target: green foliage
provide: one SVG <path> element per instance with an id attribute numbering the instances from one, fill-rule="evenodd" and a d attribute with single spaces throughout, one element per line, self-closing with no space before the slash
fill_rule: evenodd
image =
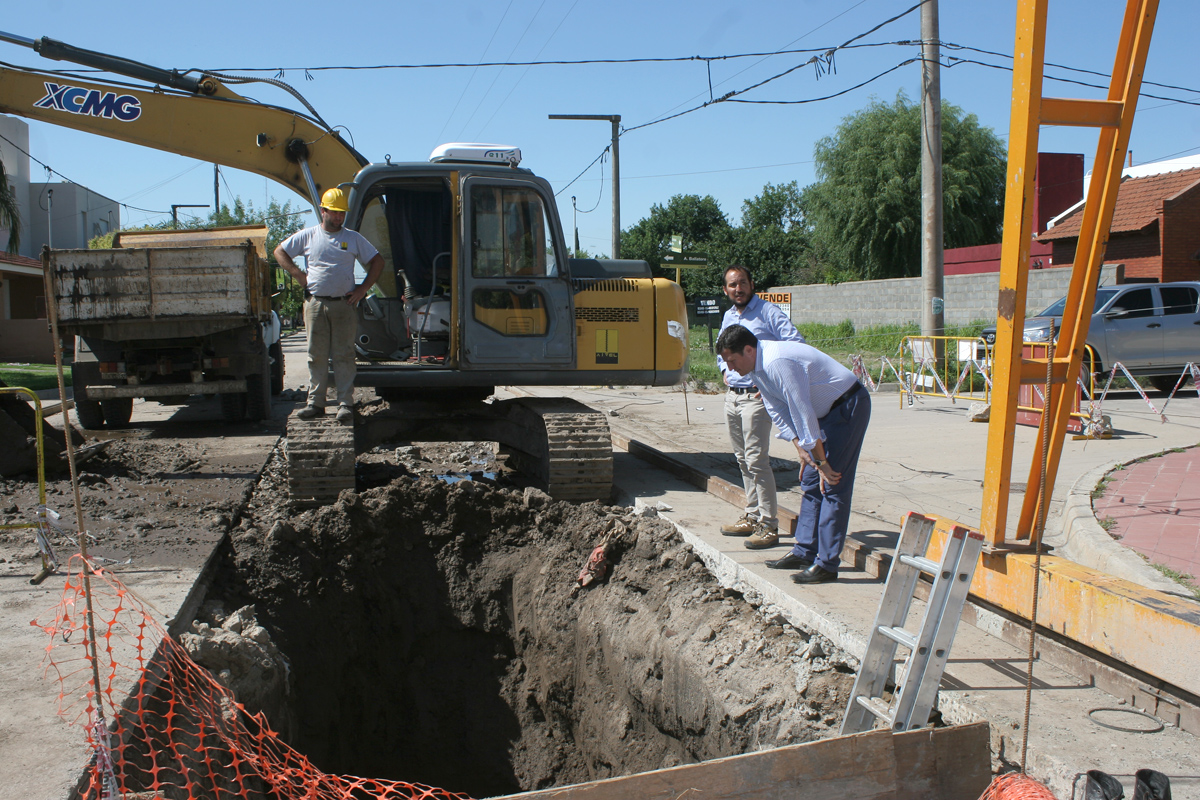
<path id="1" fill-rule="evenodd" d="M 675 279 L 675 269 L 659 267 L 669 251 L 672 235 L 682 235 L 683 250 L 706 252 L 709 256 L 709 263 L 714 264 L 713 251 L 728 240 L 732 230 L 729 222 L 716 200 L 712 196 L 674 195 L 665 206 L 653 204 L 649 216 L 622 232 L 621 251 L 622 258 L 647 260 L 651 266 L 655 276 Z M 713 294 L 712 286 L 719 287 L 721 270 L 718 265 L 707 269 L 682 271 L 681 282 L 687 295 Z"/>
<path id="2" fill-rule="evenodd" d="M 14 188 L 9 180 L 1 161 L 0 163 L 0 228 L 6 228 L 8 232 L 7 252 L 11 254 L 17 253 L 20 245 L 20 210 Z"/>
<path id="3" fill-rule="evenodd" d="M 734 229 L 730 238 L 716 247 L 712 259 L 722 270 L 732 264 L 743 264 L 749 267 L 757 289 L 764 290 L 776 286 L 811 282 L 808 272 L 809 251 L 802 204 L 802 195 L 796 181 L 780 185 L 766 184 L 761 193 L 743 204 L 741 225 Z M 720 276 L 718 272 L 718 282 L 713 293 L 721 293 Z"/>
<path id="4" fill-rule="evenodd" d="M 876 101 L 844 119 L 833 136 L 819 140 L 814 151 L 818 181 L 805 189 L 801 202 L 812 230 L 812 243 L 822 276 L 828 281 L 876 279 L 919 275 L 921 244 L 921 158 L 920 107 L 900 92 L 891 104 Z M 952 248 L 998 242 L 1002 220 L 1006 155 L 1005 146 L 992 130 L 980 125 L 976 116 L 944 101 L 942 107 L 944 247 Z"/>

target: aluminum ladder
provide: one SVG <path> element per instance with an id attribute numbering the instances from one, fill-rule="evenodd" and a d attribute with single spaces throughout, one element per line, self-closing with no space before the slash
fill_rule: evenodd
<path id="1" fill-rule="evenodd" d="M 905 519 L 870 640 L 852 691 L 840 734 L 844 735 L 872 730 L 876 718 L 885 722 L 893 731 L 900 732 L 924 726 L 928 721 L 984 541 L 981 533 L 956 525 L 949 532 L 940 564 L 925 557 L 936 524 L 932 518 L 910 512 Z M 917 582 L 922 571 L 934 578 L 919 632 L 904 629 Z M 909 650 L 902 667 L 896 669 L 896 689 L 890 703 L 883 697 L 898 647 Z"/>

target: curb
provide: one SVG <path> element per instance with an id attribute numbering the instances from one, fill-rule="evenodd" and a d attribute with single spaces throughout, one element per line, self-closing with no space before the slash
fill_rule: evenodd
<path id="1" fill-rule="evenodd" d="M 1078 478 L 1068 491 L 1062 514 L 1062 534 L 1064 542 L 1059 553 L 1071 560 L 1150 589 L 1178 596 L 1191 597 L 1184 587 L 1163 575 L 1149 565 L 1141 555 L 1120 544 L 1099 525 L 1092 508 L 1091 493 L 1095 486 L 1110 472 L 1123 463 L 1119 463 L 1095 468 Z M 1166 451 L 1156 451 L 1145 455 L 1154 456 Z M 1125 463 L 1131 463 L 1147 456 L 1143 456 Z"/>

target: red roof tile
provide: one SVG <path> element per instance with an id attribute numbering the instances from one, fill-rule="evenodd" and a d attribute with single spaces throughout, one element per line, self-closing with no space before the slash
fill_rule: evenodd
<path id="1" fill-rule="evenodd" d="M 4 252 L 0 252 L 0 263 L 4 263 L 41 269 L 42 263 L 40 259 L 36 259 L 20 255 Z"/>
<path id="2" fill-rule="evenodd" d="M 1137 178 L 1126 178 L 1120 186 L 1110 232 L 1114 233 L 1133 232 L 1144 229 L 1157 221 L 1157 212 L 1162 201 L 1190 190 L 1200 185 L 1200 168 L 1191 169 Z M 1081 206 L 1037 238 L 1041 242 L 1079 237 L 1083 207 Z"/>

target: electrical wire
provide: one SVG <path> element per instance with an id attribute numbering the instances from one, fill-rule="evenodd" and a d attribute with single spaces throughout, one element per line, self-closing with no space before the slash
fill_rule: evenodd
<path id="1" fill-rule="evenodd" d="M 88 187 L 73 180 L 32 155 L 2 134 L 0 134 L 0 138 L 51 174 L 58 175 L 65 182 L 81 187 L 98 195 L 103 196 L 100 192 L 93 191 Z M 144 213 L 157 214 L 169 214 L 169 211 L 154 210 L 141 208 L 118 201 L 118 205 Z"/>
<path id="2" fill-rule="evenodd" d="M 438 135 L 436 141 L 444 141 L 442 137 L 468 90 L 483 61 L 504 22 L 515 0 L 510 0 L 481 55 L 480 60 L 472 71 L 457 100 Z"/>
<path id="3" fill-rule="evenodd" d="M 495 85 L 502 73 L 498 71 L 481 98 L 475 109 L 464 124 L 460 130 L 465 131 L 481 107 L 484 101 Z M 546 3 L 546 0 L 542 1 L 524 29 L 521 35 L 517 40 L 509 54 L 509 60 L 518 48 Z"/>
<path id="4" fill-rule="evenodd" d="M 577 181 L 594 165 L 599 161 L 604 158 L 611 148 L 611 144 L 610 144 L 574 178 L 555 194 L 556 198 Z"/>

